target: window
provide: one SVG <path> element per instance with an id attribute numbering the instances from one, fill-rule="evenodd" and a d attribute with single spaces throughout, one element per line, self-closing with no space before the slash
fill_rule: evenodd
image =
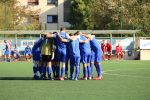
<path id="1" fill-rule="evenodd" d="M 47 15 L 47 23 L 57 23 L 58 20 L 57 15 Z"/>
<path id="2" fill-rule="evenodd" d="M 48 4 L 52 4 L 56 5 L 58 1 L 59 0 L 47 0 L 47 4 L 50 5 Z"/>
<path id="3" fill-rule="evenodd" d="M 39 0 L 28 0 L 28 5 L 38 5 L 39 4 Z"/>

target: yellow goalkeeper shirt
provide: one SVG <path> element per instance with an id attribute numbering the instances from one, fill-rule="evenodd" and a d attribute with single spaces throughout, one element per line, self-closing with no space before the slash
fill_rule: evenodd
<path id="1" fill-rule="evenodd" d="M 41 54 L 44 55 L 52 55 L 52 39 L 45 39 L 42 44 L 41 49 Z"/>

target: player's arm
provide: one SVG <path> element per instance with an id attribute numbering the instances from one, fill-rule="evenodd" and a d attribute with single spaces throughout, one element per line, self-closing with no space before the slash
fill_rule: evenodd
<path id="1" fill-rule="evenodd" d="M 62 38 L 58 33 L 57 35 L 61 42 L 69 42 L 68 39 L 66 39 Z"/>
<path id="2" fill-rule="evenodd" d="M 87 38 L 91 39 L 92 38 L 91 34 L 87 34 L 83 33 L 81 34 Z"/>
<path id="3" fill-rule="evenodd" d="M 84 44 L 85 43 L 89 42 L 90 40 L 90 38 L 85 39 L 87 40 L 83 40 L 79 39 L 79 42 Z"/>

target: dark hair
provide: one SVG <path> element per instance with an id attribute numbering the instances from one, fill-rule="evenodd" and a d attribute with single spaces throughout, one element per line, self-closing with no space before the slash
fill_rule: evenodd
<path id="1" fill-rule="evenodd" d="M 61 27 L 60 30 L 61 31 L 65 30 L 65 28 L 63 27 Z"/>
<path id="2" fill-rule="evenodd" d="M 70 32 L 69 36 L 73 36 L 72 32 L 71 34 Z"/>
<path id="3" fill-rule="evenodd" d="M 57 34 L 57 32 L 53 32 L 53 34 Z"/>

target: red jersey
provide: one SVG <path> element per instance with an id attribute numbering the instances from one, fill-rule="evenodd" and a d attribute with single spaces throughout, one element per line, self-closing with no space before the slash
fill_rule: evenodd
<path id="1" fill-rule="evenodd" d="M 101 48 L 103 52 L 103 53 L 107 51 L 106 45 L 103 43 L 101 44 Z"/>
<path id="2" fill-rule="evenodd" d="M 107 51 L 109 51 L 109 53 L 112 49 L 112 45 L 109 43 L 106 44 Z"/>
<path id="3" fill-rule="evenodd" d="M 120 46 L 116 46 L 116 53 L 121 53 L 122 51 L 122 47 Z"/>

